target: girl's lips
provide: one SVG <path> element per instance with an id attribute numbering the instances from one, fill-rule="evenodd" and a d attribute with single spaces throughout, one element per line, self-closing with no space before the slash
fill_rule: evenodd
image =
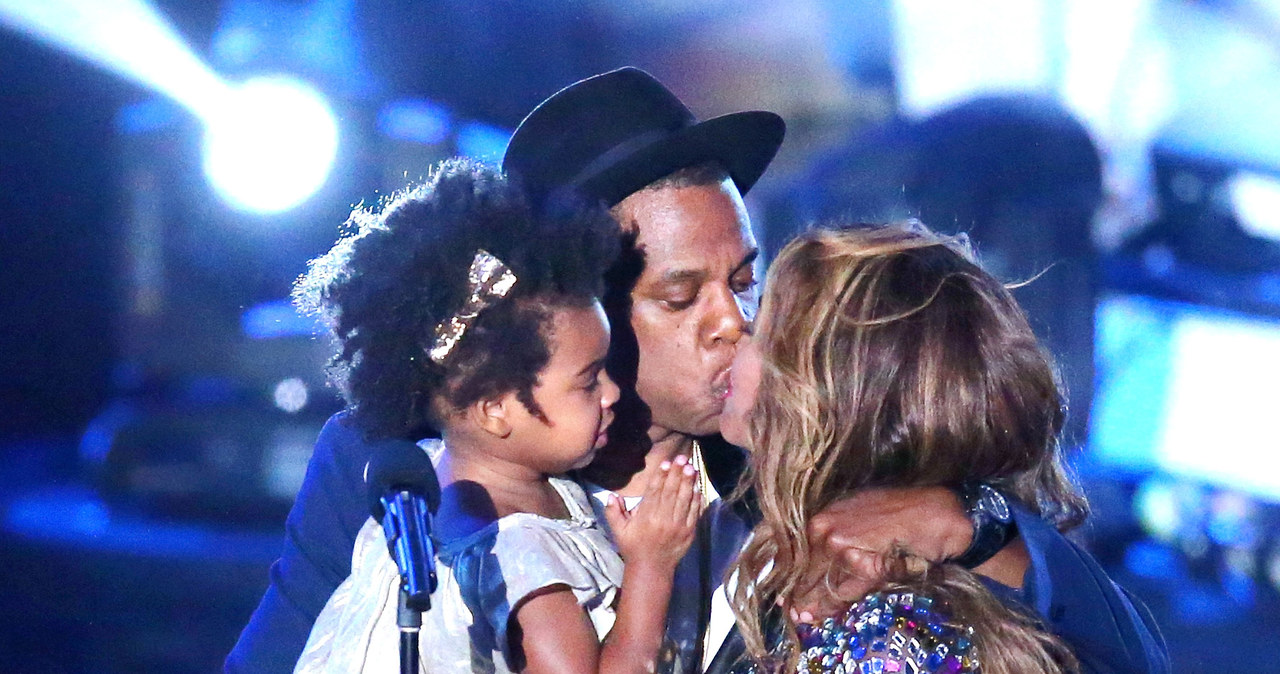
<path id="1" fill-rule="evenodd" d="M 597 434 L 597 446 L 607 442 L 608 436 L 608 430 L 614 420 L 614 414 L 609 414 L 604 420 Z"/>

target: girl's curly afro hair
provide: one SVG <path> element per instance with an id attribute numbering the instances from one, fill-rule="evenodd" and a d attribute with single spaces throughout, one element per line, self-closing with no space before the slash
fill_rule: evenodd
<path id="1" fill-rule="evenodd" d="M 325 254 L 310 262 L 309 269 L 295 284 L 293 298 L 299 308 L 319 315 L 329 326 L 340 347 L 330 362 L 330 377 L 343 394 L 358 426 L 371 438 L 418 439 L 438 428 L 432 402 L 437 399 L 455 409 L 513 391 L 534 414 L 541 415 L 531 393 L 550 356 L 548 341 L 554 309 L 587 306 L 602 294 L 602 276 L 619 252 L 619 228 L 603 208 L 558 209 L 551 212 L 533 212 L 520 191 L 493 167 L 457 158 L 438 164 L 425 183 L 391 199 L 380 212 L 358 207 L 347 222 L 350 231 Z M 427 356 L 437 326 L 461 308 L 468 293 L 467 272 L 477 249 L 486 249 L 508 265 L 518 278 L 509 295 L 483 310 L 441 366 Z"/>

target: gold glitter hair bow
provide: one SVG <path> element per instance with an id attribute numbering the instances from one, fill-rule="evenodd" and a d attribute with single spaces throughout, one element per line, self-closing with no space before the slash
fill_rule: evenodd
<path id="1" fill-rule="evenodd" d="M 432 346 L 428 351 L 429 359 L 440 365 L 461 339 L 479 313 L 507 295 L 518 279 L 507 265 L 487 251 L 480 249 L 475 254 L 468 272 L 469 295 L 460 310 L 447 320 L 437 325 Z"/>

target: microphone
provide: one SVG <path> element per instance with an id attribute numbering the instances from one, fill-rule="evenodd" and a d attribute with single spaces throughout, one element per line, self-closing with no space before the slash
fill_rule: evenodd
<path id="1" fill-rule="evenodd" d="M 380 445 L 373 454 L 366 471 L 369 504 L 372 515 L 382 524 L 390 553 L 400 571 L 402 595 L 405 607 L 420 612 L 430 609 L 430 595 L 436 588 L 434 547 L 430 535 L 432 513 L 438 509 L 441 496 L 439 483 L 430 459 L 422 448 L 410 441 L 389 441 Z"/>

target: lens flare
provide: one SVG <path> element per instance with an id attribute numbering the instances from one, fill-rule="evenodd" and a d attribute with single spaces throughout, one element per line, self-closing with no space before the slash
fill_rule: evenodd
<path id="1" fill-rule="evenodd" d="M 339 136 L 335 116 L 320 94 L 307 84 L 280 76 L 255 78 L 237 86 L 228 83 L 204 63 L 158 11 L 142 0 L 0 0 L 0 23 L 169 97 L 191 112 L 204 124 L 204 168 L 216 192 L 239 210 L 274 214 L 299 205 L 324 183 L 335 159 Z"/>
<path id="2" fill-rule="evenodd" d="M 183 39 L 157 10 L 142 0 L 0 0 L 0 23 L 169 97 L 198 115 L 216 105 L 226 94 L 227 86 L 185 43 Z"/>
<path id="3" fill-rule="evenodd" d="M 261 213 L 278 213 L 297 206 L 319 189 L 327 179 L 337 153 L 338 131 L 336 117 L 321 95 L 303 82 L 285 77 L 255 77 L 236 88 L 208 119 L 204 139 L 204 170 L 215 190 L 237 209 Z"/>

